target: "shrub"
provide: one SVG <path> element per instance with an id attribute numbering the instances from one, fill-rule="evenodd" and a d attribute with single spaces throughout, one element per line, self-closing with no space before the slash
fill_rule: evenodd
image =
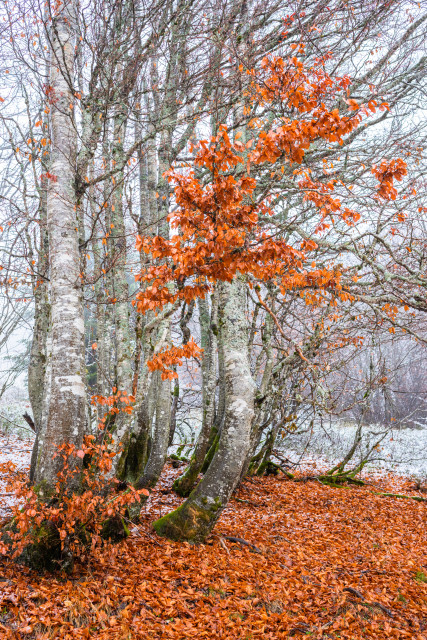
<path id="1" fill-rule="evenodd" d="M 9 488 L 15 494 L 17 502 L 12 519 L 3 531 L 0 552 L 21 560 L 38 569 L 61 569 L 70 570 L 75 559 L 86 560 L 88 555 L 104 545 L 107 540 L 116 541 L 126 537 L 129 532 L 126 522 L 130 510 L 135 511 L 143 496 L 150 495 L 146 489 L 138 490 L 111 477 L 112 458 L 116 455 L 109 451 L 109 437 L 104 438 L 104 442 L 98 443 L 93 435 L 87 435 L 80 450 L 70 443 L 59 446 L 57 455 L 62 456 L 63 462 L 54 489 L 47 498 L 41 498 L 37 487 L 28 487 L 27 479 L 22 474 L 10 482 Z"/>

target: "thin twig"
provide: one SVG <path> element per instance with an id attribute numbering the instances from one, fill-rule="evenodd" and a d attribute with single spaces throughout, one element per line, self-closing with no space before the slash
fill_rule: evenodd
<path id="1" fill-rule="evenodd" d="M 224 549 L 226 551 L 227 555 L 230 555 L 230 550 L 229 552 L 228 548 L 225 543 L 224 539 L 221 537 L 220 536 L 219 541 L 221 545 Z"/>

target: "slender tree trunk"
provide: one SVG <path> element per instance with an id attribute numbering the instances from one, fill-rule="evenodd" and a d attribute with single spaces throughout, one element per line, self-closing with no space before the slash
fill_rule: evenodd
<path id="1" fill-rule="evenodd" d="M 131 394 L 133 385 L 132 366 L 132 348 L 130 335 L 129 290 L 126 275 L 127 249 L 126 244 L 126 232 L 123 207 L 123 186 L 124 174 L 122 170 L 116 174 L 116 187 L 114 192 L 112 217 L 113 225 L 112 234 L 113 258 L 115 262 L 112 274 L 113 282 L 114 308 L 116 347 L 116 385 L 119 390 Z M 126 109 L 122 107 L 116 115 L 114 126 L 114 134 L 113 159 L 115 166 L 123 166 L 123 147 L 125 132 Z M 131 416 L 121 411 L 116 417 L 114 425 L 114 449 L 118 452 L 120 445 L 127 452 L 131 429 Z M 113 460 L 112 472 L 116 472 L 123 463 L 123 455 L 117 455 Z"/>
<path id="2" fill-rule="evenodd" d="M 258 400 L 251 432 L 250 446 L 247 458 L 242 470 L 242 480 L 247 473 L 253 457 L 259 445 L 262 433 L 263 425 L 267 414 L 270 408 L 270 402 L 267 402 L 267 396 L 272 380 L 272 375 L 274 362 L 273 351 L 271 344 L 273 333 L 273 321 L 271 315 L 267 314 L 265 318 L 262 334 L 263 351 L 265 355 L 265 363 L 260 385 L 257 394 L 257 400 Z"/>
<path id="3" fill-rule="evenodd" d="M 47 231 L 47 188 L 46 181 L 42 180 L 41 190 L 40 241 L 39 254 L 37 264 L 38 279 L 34 284 L 33 290 L 35 307 L 34 314 L 34 325 L 28 372 L 28 388 L 30 401 L 33 413 L 33 418 L 37 430 L 41 425 L 46 367 L 46 341 L 49 328 L 49 321 L 50 311 L 48 285 L 48 271 L 49 251 Z"/>
<path id="4" fill-rule="evenodd" d="M 137 488 L 151 487 L 155 485 L 163 469 L 165 463 L 169 441 L 171 412 L 171 401 L 170 380 L 162 381 L 159 372 L 155 372 L 154 377 L 156 381 L 155 416 L 155 422 L 148 461 L 144 469 L 142 476 L 137 480 Z M 160 343 L 166 348 L 170 342 L 170 321 L 168 317 L 165 321 L 161 322 L 157 332 L 160 337 Z M 145 409 L 147 413 L 146 419 L 150 417 L 150 413 L 148 405 Z"/>
<path id="5" fill-rule="evenodd" d="M 133 483 L 140 477 L 147 463 L 150 451 L 152 436 L 151 430 L 155 406 L 154 400 L 155 388 L 152 374 L 145 365 L 145 361 L 149 358 L 153 348 L 151 344 L 151 331 L 146 332 L 145 327 L 152 317 L 152 313 L 148 313 L 144 316 L 137 314 L 135 333 L 135 343 L 134 366 L 132 389 L 133 394 L 136 398 L 135 407 L 135 419 L 127 446 L 122 455 L 117 468 L 117 472 L 120 478 Z M 139 211 L 138 230 L 141 235 L 154 236 L 158 218 L 157 209 L 157 201 L 155 196 L 157 181 L 157 156 L 154 137 L 154 130 L 150 128 L 151 137 L 144 148 L 140 147 L 138 151 L 139 169 Z M 142 124 L 137 121 L 136 126 L 136 138 L 143 138 Z M 147 265 L 147 256 L 141 251 L 140 260 L 142 271 Z M 147 110 L 149 105 L 147 99 Z"/>
<path id="6" fill-rule="evenodd" d="M 159 478 L 165 464 L 169 442 L 172 403 L 171 398 L 171 384 L 169 379 L 162 380 L 159 374 L 156 374 L 157 381 L 156 400 L 156 411 L 155 422 L 149 457 L 143 473 L 136 483 L 138 488 L 154 486 Z M 167 130 L 163 130 L 158 157 L 159 170 L 157 184 L 157 190 L 160 196 L 157 206 L 157 214 L 158 234 L 165 239 L 169 239 L 169 223 L 167 218 L 169 211 L 169 185 L 163 174 L 169 167 L 168 155 L 171 143 Z M 164 320 L 160 321 L 156 330 L 157 338 L 154 350 L 171 346 L 171 321 L 167 315 Z M 168 306 L 164 311 L 168 312 Z"/>
<path id="7" fill-rule="evenodd" d="M 225 420 L 216 454 L 204 477 L 185 502 L 176 510 L 156 521 L 153 526 L 159 534 L 177 540 L 203 541 L 209 534 L 227 503 L 239 479 L 249 449 L 251 428 L 254 412 L 254 402 L 255 386 L 251 375 L 248 357 L 248 341 L 245 308 L 245 286 L 241 279 L 236 277 L 232 283 L 221 283 L 219 301 L 221 329 L 223 334 L 226 389 L 226 407 Z"/>
<path id="8" fill-rule="evenodd" d="M 114 384 L 113 365 L 113 311 L 112 304 L 105 300 L 107 293 L 110 298 L 113 293 L 112 271 L 110 268 L 100 281 L 99 286 L 100 296 L 99 301 L 100 307 L 97 322 L 99 330 L 98 349 L 98 378 L 100 395 L 107 396 L 111 394 Z M 111 228 L 112 221 L 111 216 L 111 206 L 109 203 L 109 189 L 106 181 L 104 182 L 103 189 L 103 202 L 105 205 L 106 227 Z M 110 169 L 109 154 L 108 128 L 105 133 L 105 138 L 102 151 L 103 159 L 106 169 Z M 113 251 L 112 246 L 113 240 L 110 235 L 105 246 L 106 252 L 109 257 Z M 102 245 L 100 239 L 97 237 L 97 243 L 99 247 L 100 263 L 102 262 L 102 258 L 107 259 L 106 255 L 102 255 Z M 103 231 L 100 226 L 100 233 Z"/>
<path id="9" fill-rule="evenodd" d="M 135 422 L 133 430 L 131 434 L 127 451 L 123 457 L 120 470 L 120 477 L 129 482 L 135 483 L 141 476 L 147 464 L 151 450 L 152 436 L 152 426 L 155 407 L 155 400 L 157 389 L 155 377 L 149 371 L 144 371 L 140 378 L 140 386 L 136 400 L 137 410 Z"/>
<path id="10" fill-rule="evenodd" d="M 43 408 L 45 393 L 47 357 L 47 340 L 50 327 L 50 310 L 47 271 L 48 273 L 49 251 L 47 229 L 47 187 L 46 180 L 42 178 L 41 185 L 40 214 L 40 243 L 37 267 L 38 278 L 33 287 L 35 309 L 34 314 L 34 324 L 28 371 L 28 390 L 36 433 L 36 437 L 33 448 L 30 469 L 30 482 L 34 480 L 35 466 L 38 452 L 39 436 L 42 424 Z"/>
<path id="11" fill-rule="evenodd" d="M 217 323 L 217 303 L 216 296 L 213 296 L 212 313 L 210 315 L 208 302 L 204 299 L 199 299 L 199 316 L 201 331 L 201 345 L 203 349 L 202 370 L 203 387 L 202 392 L 203 414 L 201 428 L 194 453 L 184 474 L 174 482 L 173 488 L 181 496 L 189 496 L 196 482 L 206 456 L 213 422 L 215 405 L 216 361 L 216 353 L 217 345 L 216 341 Z"/>
<path id="12" fill-rule="evenodd" d="M 214 425 L 217 431 L 221 430 L 224 421 L 225 413 L 226 399 L 225 376 L 224 351 L 223 340 L 221 333 L 221 327 L 217 326 L 217 335 L 216 335 L 218 346 L 218 381 L 219 385 L 218 398 L 218 402 L 215 414 Z"/>
<path id="13" fill-rule="evenodd" d="M 168 444 L 169 447 L 172 446 L 175 433 L 176 429 L 176 419 L 178 407 L 180 387 L 179 386 L 179 378 L 175 378 L 174 385 L 172 396 L 171 412 L 169 437 Z"/>
<path id="14" fill-rule="evenodd" d="M 117 388 L 131 394 L 132 376 L 132 352 L 129 321 L 129 289 L 126 276 L 127 250 L 126 243 L 126 232 L 123 207 L 123 185 L 124 175 L 122 170 L 116 174 L 116 186 L 113 199 L 112 228 L 114 266 L 113 273 L 114 299 L 115 297 L 114 309 L 116 332 L 117 371 Z M 125 132 L 125 113 L 121 112 L 117 115 L 115 123 L 113 158 L 115 166 L 123 164 L 123 147 Z"/>
<path id="15" fill-rule="evenodd" d="M 101 270 L 101 244 L 98 237 L 99 231 L 99 225 L 95 223 L 96 216 L 95 197 L 94 190 L 92 187 L 89 193 L 92 222 L 94 229 L 93 235 L 91 243 L 93 256 L 93 272 L 95 280 L 94 288 L 95 294 L 95 323 L 96 353 L 96 393 L 101 396 L 105 395 L 106 388 L 104 376 L 105 376 L 104 365 L 105 352 L 104 345 L 105 335 L 107 330 L 106 321 L 105 306 L 103 302 L 102 280 L 99 277 Z M 91 168 L 90 176 L 93 177 L 93 164 Z"/>
<path id="16" fill-rule="evenodd" d="M 84 322 L 82 292 L 79 269 L 78 224 L 76 213 L 76 201 L 74 189 L 75 135 L 72 106 L 74 102 L 72 86 L 75 37 L 74 26 L 74 4 L 69 1 L 60 6 L 52 24 L 52 52 L 50 84 L 54 98 L 51 105 L 52 129 L 51 171 L 55 178 L 49 185 L 48 202 L 49 268 L 51 292 L 51 347 L 50 394 L 46 423 L 35 462 L 34 482 L 40 487 L 41 493 L 48 494 L 55 484 L 57 473 L 61 466 L 61 459 L 55 455 L 58 445 L 68 442 L 81 446 L 85 425 L 85 401 Z"/>

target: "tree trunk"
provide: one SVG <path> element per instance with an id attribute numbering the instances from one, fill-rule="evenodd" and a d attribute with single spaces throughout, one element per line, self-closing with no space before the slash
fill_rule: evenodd
<path id="1" fill-rule="evenodd" d="M 116 352 L 116 385 L 118 390 L 131 394 L 133 385 L 132 366 L 132 348 L 130 335 L 129 308 L 129 290 L 126 275 L 127 249 L 126 244 L 126 232 L 123 207 L 123 187 L 124 173 L 122 169 L 116 173 L 116 187 L 114 193 L 112 218 L 113 224 L 112 235 L 112 241 L 114 268 L 112 272 Z M 116 115 L 114 125 L 114 131 L 113 160 L 114 166 L 123 166 L 123 147 L 125 132 L 125 121 L 127 111 L 124 106 L 120 106 Z M 131 416 L 121 411 L 116 417 L 114 425 L 114 451 L 118 453 L 120 446 L 127 452 L 131 429 Z M 113 461 L 112 471 L 116 472 L 121 463 L 122 456 L 117 454 Z"/>
<path id="2" fill-rule="evenodd" d="M 137 488 L 150 487 L 155 485 L 163 469 L 166 460 L 170 433 L 172 404 L 171 399 L 171 384 L 169 379 L 162 380 L 160 374 L 156 374 L 157 382 L 156 413 L 155 422 L 149 457 L 143 473 L 137 483 Z M 158 168 L 157 191 L 160 196 L 157 203 L 157 227 L 159 236 L 169 240 L 169 223 L 168 219 L 169 207 L 169 185 L 167 180 L 162 176 L 169 167 L 169 152 L 172 142 L 165 128 L 161 135 L 160 147 L 158 153 Z M 157 335 L 157 348 L 166 348 L 171 345 L 171 322 L 168 315 L 158 324 Z M 164 310 L 168 312 L 168 306 Z"/>
<path id="3" fill-rule="evenodd" d="M 35 463 L 34 481 L 44 495 L 51 491 L 56 481 L 56 475 L 61 467 L 61 458 L 55 456 L 58 445 L 71 442 L 77 446 L 81 446 L 85 425 L 85 401 L 84 322 L 81 281 L 79 271 L 78 223 L 76 214 L 75 181 L 75 132 L 72 107 L 74 102 L 72 87 L 75 36 L 74 25 L 74 6 L 72 2 L 65 2 L 60 6 L 52 24 L 52 52 L 50 84 L 54 98 L 51 105 L 52 129 L 51 171 L 55 178 L 50 181 L 48 199 L 49 268 L 51 292 L 51 340 L 50 395 L 44 432 Z"/>
<path id="4" fill-rule="evenodd" d="M 264 368 L 259 388 L 257 394 L 257 400 L 258 400 L 251 432 L 250 446 L 247 458 L 242 470 L 242 479 L 246 476 L 261 439 L 263 427 L 265 421 L 271 407 L 271 401 L 268 397 L 269 394 L 273 396 L 271 388 L 274 361 L 273 352 L 271 345 L 273 333 L 273 323 L 271 315 L 267 313 L 262 330 L 262 338 L 263 350 L 260 354 L 264 353 L 265 357 Z M 255 374 L 256 379 L 258 371 L 256 367 Z M 272 300 L 272 307 L 274 303 Z"/>
<path id="5" fill-rule="evenodd" d="M 199 299 L 199 316 L 201 331 L 201 345 L 203 349 L 202 368 L 203 387 L 202 392 L 203 411 L 202 424 L 195 451 L 184 474 L 174 482 L 173 488 L 179 495 L 186 497 L 191 493 L 202 467 L 208 449 L 211 431 L 213 423 L 215 404 L 216 356 L 217 306 L 217 301 L 213 298 L 212 309 L 212 314 L 209 313 L 209 307 L 206 300 Z"/>
<path id="6" fill-rule="evenodd" d="M 221 327 L 224 343 L 224 355 L 226 390 L 226 408 L 224 425 L 222 429 L 218 449 L 204 477 L 183 505 L 154 523 L 154 527 L 158 534 L 173 539 L 200 542 L 206 539 L 226 505 L 240 477 L 250 444 L 251 426 L 254 414 L 254 402 L 255 386 L 251 375 L 248 356 L 247 329 L 245 310 L 245 286 L 240 278 L 235 278 L 233 283 L 220 283 L 219 306 L 221 313 Z"/>
<path id="7" fill-rule="evenodd" d="M 152 343 L 152 337 L 153 331 L 146 331 L 146 327 L 154 317 L 153 312 L 148 312 L 145 316 L 138 315 L 136 323 L 136 333 L 134 363 L 135 364 L 132 386 L 133 393 L 136 397 L 135 408 L 135 419 L 128 443 L 121 456 L 117 466 L 117 474 L 121 479 L 134 483 L 142 475 L 150 453 L 152 438 L 152 425 L 155 408 L 154 396 L 156 392 L 156 385 L 152 372 L 148 371 L 145 363 L 153 354 L 155 347 Z M 146 236 L 155 236 L 158 218 L 158 209 L 156 196 L 157 180 L 157 166 L 158 160 L 153 127 L 149 126 L 148 132 L 152 135 L 144 148 L 140 147 L 138 151 L 139 161 L 139 186 L 140 194 L 138 228 L 140 234 Z M 149 258 L 141 251 L 140 256 L 141 270 L 146 269 Z M 136 126 L 136 138 L 143 138 L 143 133 L 141 122 L 137 121 Z M 146 95 L 146 108 L 150 112 L 150 105 Z"/>
<path id="8" fill-rule="evenodd" d="M 30 471 L 30 482 L 34 480 L 35 466 L 38 453 L 39 435 L 42 426 L 43 406 L 45 395 L 47 355 L 47 341 L 50 325 L 50 309 L 47 273 L 48 269 L 49 253 L 47 230 L 47 189 L 46 180 L 41 179 L 40 218 L 40 243 L 37 270 L 39 279 L 35 282 L 33 287 L 35 308 L 34 313 L 34 324 L 28 371 L 28 390 L 33 416 L 36 434 L 31 460 Z"/>
<path id="9" fill-rule="evenodd" d="M 169 441 L 171 412 L 171 397 L 170 380 L 162 380 L 159 372 L 156 372 L 156 410 L 154 431 L 148 460 L 142 475 L 138 480 L 136 487 L 141 488 L 151 487 L 155 485 L 163 469 L 165 463 Z M 167 339 L 166 348 L 170 342 L 170 321 L 168 317 L 164 322 L 160 323 L 159 330 L 160 335 L 167 334 Z"/>
<path id="10" fill-rule="evenodd" d="M 172 394 L 171 412 L 170 423 L 170 430 L 169 434 L 168 447 L 172 446 L 176 429 L 176 419 L 179 401 L 179 395 L 180 391 L 179 382 L 179 378 L 176 378 L 174 382 L 174 386 Z"/>

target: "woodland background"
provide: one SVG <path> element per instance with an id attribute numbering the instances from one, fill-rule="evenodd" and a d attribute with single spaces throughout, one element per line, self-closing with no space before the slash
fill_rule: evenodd
<path id="1" fill-rule="evenodd" d="M 427 625 L 424 538 L 427 443 L 426 298 L 426 4 L 408 1 L 144 0 L 5 0 L 0 10 L 0 407 L 5 584 L 1 625 L 8 637 L 169 637 L 385 637 L 425 637 Z M 60 570 L 62 578 L 38 578 L 14 559 L 38 570 Z M 146 572 L 141 593 L 130 603 L 142 563 Z M 108 590 L 113 580 L 128 586 Z M 193 574 L 201 556 L 203 572 Z"/>

